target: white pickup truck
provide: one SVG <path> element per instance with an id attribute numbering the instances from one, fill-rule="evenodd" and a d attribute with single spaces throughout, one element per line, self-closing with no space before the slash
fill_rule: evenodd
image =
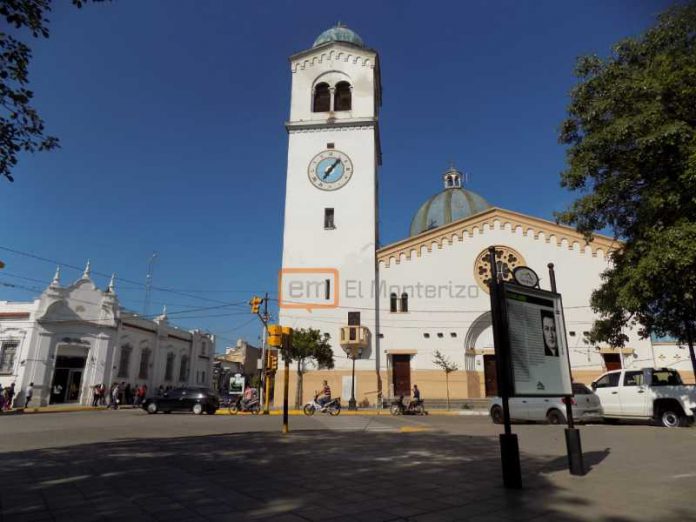
<path id="1" fill-rule="evenodd" d="M 694 419 L 696 412 L 696 386 L 684 385 L 677 371 L 669 368 L 645 368 L 639 370 L 627 369 L 611 371 L 600 376 L 591 386 L 599 398 L 602 406 L 605 420 L 622 419 L 642 419 L 653 420 L 666 427 L 676 427 L 685 426 Z"/>

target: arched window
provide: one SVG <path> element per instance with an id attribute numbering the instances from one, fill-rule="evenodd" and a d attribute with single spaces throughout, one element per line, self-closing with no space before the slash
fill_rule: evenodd
<path id="1" fill-rule="evenodd" d="M 148 348 L 144 348 L 141 353 L 139 372 L 138 377 L 141 379 L 147 379 L 149 374 L 149 363 L 151 354 L 151 350 Z"/>
<path id="2" fill-rule="evenodd" d="M 406 293 L 402 293 L 401 296 L 401 312 L 408 312 L 408 294 Z"/>
<path id="3" fill-rule="evenodd" d="M 397 294 L 395 293 L 391 293 L 390 296 L 390 312 L 394 313 L 398 311 L 397 308 Z"/>
<path id="4" fill-rule="evenodd" d="M 179 375 L 179 381 L 186 381 L 188 376 L 188 356 L 184 354 L 181 358 L 180 370 Z"/>
<path id="5" fill-rule="evenodd" d="M 313 112 L 326 112 L 330 111 L 330 86 L 326 83 L 320 83 L 315 86 L 313 100 Z"/>
<path id="6" fill-rule="evenodd" d="M 334 98 L 334 111 L 343 111 L 352 110 L 351 87 L 349 83 L 345 81 L 342 81 L 336 84 Z"/>
<path id="7" fill-rule="evenodd" d="M 121 351 L 120 356 L 119 367 L 117 377 L 128 377 L 130 359 L 132 348 L 130 345 L 123 345 Z"/>
<path id="8" fill-rule="evenodd" d="M 173 374 L 175 355 L 171 352 L 167 354 L 165 373 L 165 377 L 164 377 L 166 381 L 173 381 Z"/>

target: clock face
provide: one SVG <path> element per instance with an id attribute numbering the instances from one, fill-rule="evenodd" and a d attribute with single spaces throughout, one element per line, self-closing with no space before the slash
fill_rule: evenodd
<path id="1" fill-rule="evenodd" d="M 351 179 L 353 172 L 353 166 L 349 157 L 345 154 L 336 150 L 326 150 L 316 155 L 311 161 L 308 168 L 308 175 L 311 183 L 320 189 L 329 191 L 336 190 L 342 187 Z"/>

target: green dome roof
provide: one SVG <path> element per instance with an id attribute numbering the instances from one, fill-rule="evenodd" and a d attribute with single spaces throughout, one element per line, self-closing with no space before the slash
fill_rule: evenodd
<path id="1" fill-rule="evenodd" d="M 473 192 L 461 188 L 461 174 L 453 168 L 444 174 L 446 186 L 445 190 L 433 196 L 423 203 L 411 222 L 410 237 L 421 233 L 482 212 L 492 207 L 485 199 Z"/>
<path id="2" fill-rule="evenodd" d="M 336 26 L 329 29 L 320 34 L 313 43 L 313 48 L 329 42 L 346 42 L 360 47 L 364 47 L 364 43 L 362 39 L 358 34 L 339 22 Z"/>

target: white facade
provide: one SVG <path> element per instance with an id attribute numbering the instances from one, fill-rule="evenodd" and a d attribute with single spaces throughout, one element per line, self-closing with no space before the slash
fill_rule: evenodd
<path id="1" fill-rule="evenodd" d="M 214 336 L 198 331 L 186 331 L 170 325 L 165 313 L 152 321 L 120 309 L 113 282 L 103 292 L 91 281 L 88 267 L 81 278 L 68 287 L 61 287 L 57 273 L 54 280 L 38 299 L 30 303 L 0 302 L 0 385 L 5 387 L 15 382 L 18 404 L 22 404 L 25 387 L 33 382 L 34 394 L 30 406 L 64 403 L 91 404 L 93 386 L 103 383 L 107 388 L 114 382 L 124 382 L 134 386 L 145 384 L 153 391 L 158 386 L 175 386 L 192 385 L 210 387 L 214 352 Z"/>
<path id="2" fill-rule="evenodd" d="M 328 331 L 333 339 L 338 339 L 340 324 L 347 324 L 346 312 L 335 323 L 337 309 L 331 306 L 337 298 L 341 306 L 360 312 L 362 324 L 375 329 L 375 298 L 368 295 L 346 294 L 345 283 L 375 280 L 375 257 L 377 242 L 377 170 L 380 160 L 378 118 L 381 90 L 377 53 L 347 43 L 331 42 L 291 56 L 292 88 L 290 119 L 286 125 L 289 137 L 283 258 L 284 282 L 293 281 L 322 283 L 329 278 L 327 296 L 320 295 L 312 301 L 319 305 L 308 312 L 285 284 L 281 284 L 281 299 L 288 305 L 281 308 L 280 324 L 297 328 L 315 325 L 323 320 L 322 331 Z M 338 151 L 349 158 L 353 171 L 350 179 L 340 190 L 322 190 L 309 181 L 312 159 L 322 152 L 330 154 Z M 329 111 L 313 112 L 313 94 L 318 84 L 329 84 L 331 91 Z M 334 110 L 335 88 L 341 82 L 349 83 L 352 102 L 350 110 Z M 325 215 L 327 209 L 333 209 L 333 226 L 326 226 Z M 348 361 L 338 358 L 337 367 L 346 367 Z M 334 272 L 322 272 L 327 268 Z"/>
<path id="3" fill-rule="evenodd" d="M 517 263 L 533 268 L 541 278 L 541 288 L 550 289 L 547 264 L 555 264 L 558 291 L 562 294 L 573 377 L 584 383 L 616 364 L 627 367 L 672 366 L 691 381 L 690 362 L 686 348 L 667 343 L 657 344 L 628 331 L 629 341 L 623 350 L 591 345 L 584 339 L 595 318 L 589 305 L 592 291 L 600 285 L 602 272 L 607 268 L 608 253 L 621 245 L 599 234 L 590 245 L 574 229 L 488 205 L 481 197 L 461 188 L 461 174 L 452 168 L 444 175 L 445 187 L 434 206 L 453 205 L 450 191 L 460 191 L 457 197 L 472 205 L 467 213 L 456 207 L 442 209 L 442 219 L 425 223 L 404 240 L 378 249 L 377 168 L 380 163 L 379 135 L 377 120 L 381 91 L 377 53 L 365 48 L 360 37 L 341 25 L 323 33 L 312 48 L 290 57 L 292 77 L 287 178 L 280 307 L 280 323 L 284 326 L 316 328 L 331 335 L 336 361 L 335 371 L 308 373 L 304 378 L 314 384 L 327 377 L 340 390 L 352 363 L 341 349 L 343 328 L 349 324 L 349 313 L 360 312 L 359 324 L 367 329 L 367 340 L 356 364 L 358 397 L 372 401 L 378 392 L 388 396 L 404 389 L 404 382 L 397 384 L 397 373 L 408 372 L 408 385 L 425 383 L 431 397 L 440 395 L 441 372 L 432 362 L 436 349 L 457 364 L 459 371 L 454 373 L 454 396 L 479 397 L 488 392 L 494 351 L 490 321 L 490 298 L 482 278 L 481 254 L 493 245 L 513 255 Z M 334 149 L 349 155 L 354 167 L 353 177 L 342 187 L 324 191 L 310 180 L 312 159 L 319 153 Z M 305 298 L 289 299 L 293 280 L 306 295 L 301 282 L 320 286 L 328 278 L 339 291 Z M 345 80 L 352 86 L 352 110 L 335 110 L 334 87 Z M 331 105 L 317 110 L 317 86 L 326 82 L 331 88 Z M 324 227 L 323 214 L 325 208 L 334 208 L 335 228 Z M 427 210 L 416 214 L 414 221 L 427 218 Z M 398 359 L 401 370 L 392 368 Z"/>

